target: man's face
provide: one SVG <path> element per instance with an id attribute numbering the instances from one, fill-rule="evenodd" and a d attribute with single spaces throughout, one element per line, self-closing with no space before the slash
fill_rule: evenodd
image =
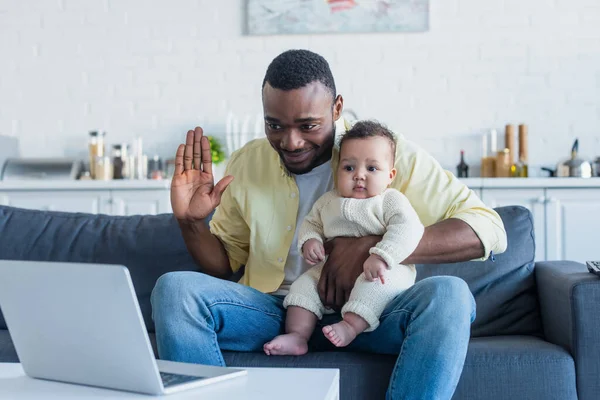
<path id="1" fill-rule="evenodd" d="M 296 174 L 303 174 L 322 164 L 330 159 L 334 142 L 335 128 L 335 122 L 340 116 L 343 106 L 343 100 L 340 95 L 333 101 L 331 94 L 323 84 L 317 81 L 298 89 L 286 91 L 274 88 L 267 82 L 263 89 L 263 104 L 265 119 L 265 130 L 267 138 L 272 146 L 278 153 L 283 163 L 290 172 Z"/>

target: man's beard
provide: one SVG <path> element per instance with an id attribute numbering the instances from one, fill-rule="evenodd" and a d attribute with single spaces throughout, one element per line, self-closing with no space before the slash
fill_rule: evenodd
<path id="1" fill-rule="evenodd" d="M 280 158 L 288 170 L 290 172 L 297 175 L 301 175 L 307 173 L 311 171 L 315 168 L 330 160 L 332 155 L 333 148 L 335 141 L 335 122 L 332 126 L 332 128 L 327 140 L 320 146 L 315 146 L 313 149 L 315 153 L 312 159 L 307 167 L 301 169 L 291 168 L 286 164 L 282 151 L 279 151 Z"/>

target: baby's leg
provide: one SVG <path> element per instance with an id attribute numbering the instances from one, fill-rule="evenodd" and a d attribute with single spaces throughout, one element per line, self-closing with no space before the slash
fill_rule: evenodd
<path id="1" fill-rule="evenodd" d="M 317 316 L 313 313 L 303 308 L 295 306 L 289 306 L 287 310 L 286 323 L 286 334 L 280 335 L 264 345 L 264 350 L 267 355 L 302 355 L 308 352 L 308 341 L 314 330 L 317 320 Z"/>
<path id="2" fill-rule="evenodd" d="M 414 284 L 416 274 L 414 266 L 397 265 L 384 273 L 385 285 L 380 280 L 372 281 L 366 280 L 363 273 L 359 276 L 351 293 L 349 300 L 342 309 L 343 320 L 338 323 L 324 327 L 323 331 L 327 338 L 335 345 L 339 347 L 345 347 L 354 340 L 357 335 L 365 331 L 373 331 L 379 324 L 379 319 L 387 304 L 403 291 Z"/>
<path id="3" fill-rule="evenodd" d="M 317 285 L 322 267 L 321 265 L 312 268 L 295 281 L 290 288 L 290 292 L 284 301 L 284 305 L 287 309 L 286 322 L 286 334 L 280 335 L 264 345 L 264 350 L 267 355 L 300 355 L 305 354 L 308 350 L 308 341 L 314 330 L 317 320 L 323 317 L 324 307 L 319 298 L 317 290 Z"/>
<path id="4" fill-rule="evenodd" d="M 323 333 L 336 347 L 344 347 L 351 343 L 355 339 L 357 335 L 365 331 L 369 326 L 368 322 L 359 315 L 351 312 L 348 312 L 343 315 L 343 320 L 335 324 L 323 327 Z"/>

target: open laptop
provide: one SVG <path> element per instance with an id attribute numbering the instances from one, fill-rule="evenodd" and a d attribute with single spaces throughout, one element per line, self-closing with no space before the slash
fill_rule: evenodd
<path id="1" fill-rule="evenodd" d="M 168 394 L 247 374 L 245 370 L 220 367 L 192 365 L 195 368 L 180 368 L 193 364 L 172 363 L 164 362 L 165 366 L 171 366 L 170 370 L 160 371 L 152 349 L 128 269 L 122 266 L 111 265 L 16 261 L 0 261 L 0 305 L 17 353 L 25 373 L 30 377 L 155 395 Z M 179 374 L 182 370 L 186 371 L 185 375 Z"/>

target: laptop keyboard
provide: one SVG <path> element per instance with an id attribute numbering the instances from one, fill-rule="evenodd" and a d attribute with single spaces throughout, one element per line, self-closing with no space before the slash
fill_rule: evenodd
<path id="1" fill-rule="evenodd" d="M 200 380 L 206 379 L 205 377 L 193 376 L 177 374 L 162 372 L 160 372 L 161 379 L 165 388 L 171 386 L 184 383 Z"/>

